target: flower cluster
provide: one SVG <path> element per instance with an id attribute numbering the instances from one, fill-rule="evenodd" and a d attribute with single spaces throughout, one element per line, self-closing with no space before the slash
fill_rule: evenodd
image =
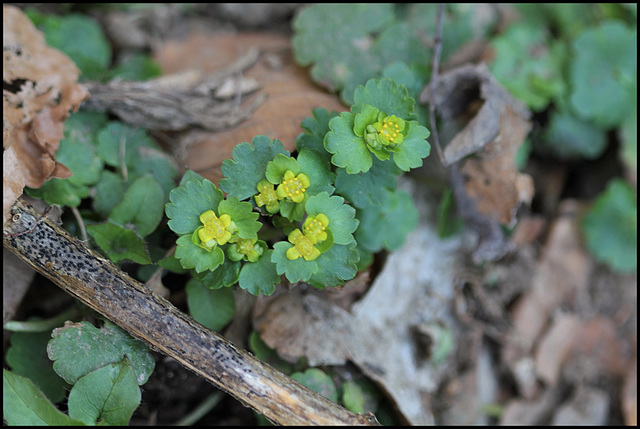
<path id="1" fill-rule="evenodd" d="M 328 237 L 328 232 L 327 228 L 329 224 L 329 220 L 327 216 L 323 214 L 315 216 L 308 216 L 302 227 L 303 233 L 300 229 L 296 229 L 288 235 L 288 241 L 295 246 L 287 250 L 286 255 L 288 259 L 293 260 L 302 257 L 307 261 L 312 261 L 318 258 L 322 252 L 314 245 L 323 243 Z"/>

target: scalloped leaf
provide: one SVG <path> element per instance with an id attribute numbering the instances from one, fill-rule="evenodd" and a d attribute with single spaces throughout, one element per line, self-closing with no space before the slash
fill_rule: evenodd
<path id="1" fill-rule="evenodd" d="M 374 34 L 383 30 L 394 22 L 396 16 L 392 4 L 350 4 L 314 4 L 300 11 L 292 24 L 295 32 L 292 42 L 296 63 L 305 66 L 312 65 L 311 72 L 313 79 L 331 90 L 342 91 L 342 98 L 351 105 L 353 91 L 355 87 L 378 73 L 381 67 L 382 58 L 374 46 Z"/>
<path id="2" fill-rule="evenodd" d="M 232 286 L 237 283 L 241 267 L 241 263 L 232 261 L 225 257 L 225 261 L 213 271 L 207 271 L 203 273 L 197 273 L 193 276 L 201 281 L 206 287 L 213 290 L 219 288 Z"/>
<path id="3" fill-rule="evenodd" d="M 294 245 L 286 241 L 282 241 L 274 244 L 273 248 L 273 252 L 271 256 L 271 261 L 276 264 L 276 271 L 278 275 L 284 274 L 291 284 L 300 281 L 307 281 L 318 269 L 316 261 L 307 261 L 303 258 L 298 258 L 294 260 L 287 259 L 286 251 Z"/>
<path id="4" fill-rule="evenodd" d="M 354 104 L 351 109 L 352 113 L 356 114 L 361 112 L 363 105 L 367 104 L 375 107 L 389 116 L 394 115 L 407 121 L 416 119 L 416 115 L 414 114 L 415 100 L 409 96 L 407 88 L 403 85 L 399 85 L 391 79 L 387 78 L 371 79 L 364 85 L 357 86 L 354 96 Z"/>
<path id="5" fill-rule="evenodd" d="M 394 250 L 400 247 L 405 241 L 407 235 L 418 225 L 418 213 L 410 195 L 403 191 L 385 191 L 378 206 L 372 206 L 357 211 L 357 217 L 361 222 L 355 234 L 356 241 L 366 250 L 376 252 L 383 249 Z"/>
<path id="6" fill-rule="evenodd" d="M 589 28 L 577 37 L 572 45 L 575 59 L 571 64 L 570 77 L 572 88 L 571 107 L 585 119 L 591 120 L 601 127 L 610 127 L 620 124 L 631 110 L 637 105 L 637 30 L 628 27 L 620 21 L 607 21 L 594 28 Z"/>
<path id="7" fill-rule="evenodd" d="M 196 272 L 201 273 L 207 270 L 213 271 L 224 262 L 225 258 L 223 250 L 218 246 L 209 251 L 193 243 L 191 235 L 183 235 L 176 240 L 177 245 L 175 255 L 185 269 L 190 269 L 195 268 Z"/>
<path id="8" fill-rule="evenodd" d="M 582 229 L 584 233 L 587 247 L 599 261 L 604 262 L 617 272 L 631 272 L 637 270 L 637 197 L 634 190 L 625 182 L 619 179 L 614 179 L 608 185 L 606 189 L 595 201 L 593 205 L 585 216 L 582 223 Z"/>
<path id="9" fill-rule="evenodd" d="M 239 278 L 239 285 L 242 289 L 246 289 L 250 293 L 256 296 L 262 293 L 266 296 L 272 295 L 275 290 L 275 285 L 281 283 L 281 277 L 276 270 L 276 265 L 271 260 L 271 256 L 274 251 L 270 249 L 264 252 L 258 260 L 254 263 L 246 263 L 242 268 Z"/>
<path id="10" fill-rule="evenodd" d="M 270 182 L 277 185 L 281 183 L 286 171 L 289 170 L 296 175 L 300 174 L 301 169 L 297 159 L 285 154 L 277 154 L 267 165 L 265 175 L 266 179 Z"/>
<path id="11" fill-rule="evenodd" d="M 327 251 L 321 254 L 316 260 L 318 271 L 311 276 L 308 283 L 317 288 L 322 289 L 326 287 L 334 287 L 342 285 L 345 281 L 353 278 L 357 273 L 360 256 L 356 248 L 356 244 L 353 240 L 350 245 L 343 245 L 335 244 Z"/>
<path id="12" fill-rule="evenodd" d="M 331 161 L 333 165 L 346 169 L 347 173 L 352 174 L 369 171 L 372 165 L 372 156 L 363 138 L 355 135 L 353 130 L 355 117 L 354 113 L 344 112 L 339 116 L 334 118 L 329 122 L 330 132 L 326 134 L 324 141 L 324 145 L 327 151 L 333 154 Z"/>
<path id="13" fill-rule="evenodd" d="M 332 185 L 335 179 L 335 173 L 331 172 L 330 167 L 330 163 L 317 151 L 306 148 L 300 151 L 297 158 L 302 173 L 306 174 L 310 180 L 311 184 L 307 190 L 307 195 L 314 195 L 323 192 L 333 194 L 335 189 Z"/>
<path id="14" fill-rule="evenodd" d="M 326 150 L 324 146 L 324 136 L 330 131 L 329 122 L 334 117 L 339 116 L 339 113 L 335 111 L 329 112 L 324 108 L 315 108 L 312 112 L 313 116 L 305 118 L 300 125 L 306 131 L 299 135 L 296 141 L 296 146 L 298 153 L 304 148 L 308 148 L 319 152 L 330 164 L 331 156 Z"/>
<path id="15" fill-rule="evenodd" d="M 289 152 L 285 150 L 283 144 L 275 138 L 272 142 L 267 136 L 259 135 L 252 139 L 252 145 L 246 142 L 236 145 L 232 154 L 233 159 L 227 159 L 222 164 L 221 171 L 225 177 L 219 181 L 220 188 L 232 197 L 236 197 L 240 200 L 248 199 L 257 193 L 257 183 L 264 179 L 267 168 L 267 164 L 273 160 L 278 154 L 289 156 Z"/>
<path id="16" fill-rule="evenodd" d="M 426 139 L 429 137 L 430 133 L 428 129 L 420 125 L 414 121 L 408 122 L 409 128 L 408 133 L 400 147 L 400 151 L 393 153 L 393 161 L 399 168 L 405 171 L 409 171 L 410 169 L 419 167 L 423 165 L 422 159 L 426 157 L 430 154 L 430 146 Z"/>
<path id="17" fill-rule="evenodd" d="M 68 324 L 53 331 L 47 348 L 48 358 L 54 362 L 53 367 L 57 374 L 70 384 L 76 383 L 78 379 L 108 363 L 118 362 L 126 356 L 133 366 L 138 386 L 147 382 L 155 367 L 155 361 L 149 349 L 143 342 L 132 337 L 125 331 L 105 319 L 104 327 L 98 328 L 86 321 Z"/>
<path id="18" fill-rule="evenodd" d="M 367 173 L 348 174 L 344 168 L 337 168 L 337 176 L 335 181 L 336 193 L 346 198 L 350 203 L 359 208 L 364 208 L 371 205 L 375 205 L 379 204 L 379 194 L 385 188 L 394 190 L 397 186 L 397 177 L 402 171 L 391 161 L 381 161 L 374 157 L 372 167 Z"/>
<path id="19" fill-rule="evenodd" d="M 239 202 L 235 196 L 221 201 L 218 207 L 218 215 L 228 214 L 235 223 L 238 229 L 237 235 L 242 238 L 248 239 L 257 237 L 257 233 L 263 225 L 257 221 L 259 214 L 253 211 L 252 203 L 246 202 Z"/>
<path id="20" fill-rule="evenodd" d="M 170 202 L 165 205 L 165 211 L 169 220 L 168 225 L 177 235 L 190 234 L 202 225 L 199 216 L 208 210 L 216 211 L 220 202 L 223 198 L 223 194 L 210 180 L 206 179 L 201 182 L 195 180 L 187 182 L 186 186 L 176 188 L 171 191 L 170 196 Z"/>
<path id="21" fill-rule="evenodd" d="M 316 216 L 321 213 L 325 214 L 329 219 L 329 224 L 328 229 L 332 231 L 334 243 L 341 245 L 346 245 L 354 242 L 353 232 L 357 229 L 359 222 L 355 217 L 356 212 L 354 208 L 346 204 L 344 198 L 337 196 L 330 197 L 325 191 L 317 195 L 310 197 L 305 208 L 307 212 L 310 216 Z"/>

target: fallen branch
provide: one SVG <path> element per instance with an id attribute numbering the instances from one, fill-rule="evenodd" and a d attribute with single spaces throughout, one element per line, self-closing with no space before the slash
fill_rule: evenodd
<path id="1" fill-rule="evenodd" d="M 37 271 L 50 279 L 60 287 L 156 350 L 169 356 L 275 423 L 286 425 L 378 425 L 374 414 L 360 415 L 351 412 L 296 382 L 228 341 L 216 333 L 204 327 L 122 271 L 109 261 L 89 249 L 79 240 L 71 236 L 54 222 L 19 199 L 11 208 L 11 218 L 3 227 L 3 242 L 5 246 Z"/>

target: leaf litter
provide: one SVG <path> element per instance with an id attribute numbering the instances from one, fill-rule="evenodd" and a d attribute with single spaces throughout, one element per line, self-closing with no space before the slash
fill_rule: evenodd
<path id="1" fill-rule="evenodd" d="M 476 87 L 449 117 L 456 118 L 465 109 L 472 119 L 445 151 L 445 159 L 457 165 L 459 204 L 466 219 L 481 226 L 454 239 L 440 240 L 424 218 L 402 249 L 389 255 L 379 273 L 367 271 L 352 281 L 359 291 L 346 300 L 334 292 L 309 290 L 300 287 L 257 303 L 255 324 L 265 341 L 290 361 L 304 355 L 312 364 L 341 365 L 350 360 L 387 392 L 407 423 L 480 424 L 497 421 L 504 424 L 607 424 L 610 407 L 620 407 L 626 424 L 637 424 L 636 301 L 637 280 L 635 275 L 616 275 L 598 265 L 585 253 L 577 222 L 584 203 L 560 197 L 567 170 L 557 166 L 547 178 L 548 166 L 528 168 L 529 176 L 515 170 L 515 152 L 530 129 L 529 116 L 511 101 L 505 101 L 484 71 L 474 66 L 463 73 Z M 234 145 L 261 133 L 280 140 L 292 151 L 300 122 L 317 106 L 343 111 L 338 100 L 318 90 L 288 56 L 288 38 L 264 34 L 215 36 L 196 34 L 182 42 L 173 42 L 175 59 L 162 61 L 168 74 L 195 68 L 207 74 L 234 62 L 255 45 L 261 52 L 258 62 L 238 76 L 254 78 L 268 98 L 246 122 L 222 132 L 186 131 L 170 136 L 187 150 L 187 165 L 215 180 L 222 160 L 229 158 Z M 50 94 L 37 85 L 54 78 L 48 73 L 21 78 L 8 76 L 5 57 L 5 80 L 22 85 L 9 98 L 25 97 L 25 112 L 4 109 L 5 187 L 21 193 L 25 182 L 64 174 L 64 167 L 55 164 L 55 148 L 61 137 L 63 109 L 51 103 Z M 455 347 L 441 366 L 434 366 L 415 332 L 433 336 L 432 324 L 452 329 Z M 67 63 L 66 79 L 52 83 L 65 102 L 65 111 L 78 104 L 86 94 L 75 84 L 77 69 Z M 44 156 L 26 164 L 36 172 L 18 172 L 16 182 L 7 184 L 6 164 L 14 167 L 25 157 L 6 142 L 27 142 Z M 517 212 L 533 196 L 532 177 L 547 213 L 559 212 L 545 219 Z M 522 234 L 515 247 L 499 230 L 512 222 L 517 213 Z M 59 61 L 60 54 L 39 45 L 45 61 Z M 471 270 L 467 255 L 485 263 L 484 268 Z M 488 406 L 500 404 L 497 420 L 490 420 Z M 194 55 L 208 45 L 215 52 Z M 446 111 L 447 99 L 442 99 L 438 109 Z M 423 218 L 430 205 L 419 205 Z M 181 66 L 191 58 L 201 64 Z M 451 91 L 461 84 L 452 77 Z M 367 275 L 374 280 L 367 291 Z M 473 108 L 468 98 L 480 100 Z M 420 201 L 420 191 L 413 194 Z"/>

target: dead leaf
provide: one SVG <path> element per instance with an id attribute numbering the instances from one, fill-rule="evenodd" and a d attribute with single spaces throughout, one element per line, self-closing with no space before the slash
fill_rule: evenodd
<path id="1" fill-rule="evenodd" d="M 54 177 L 65 178 L 72 174 L 68 169 L 55 161 L 55 153 L 63 136 L 64 122 L 71 110 L 75 110 L 88 95 L 84 87 L 76 83 L 80 72 L 72 61 L 58 50 L 48 47 L 42 35 L 20 9 L 7 5 L 3 5 L 3 96 L 3 224 L 7 217 L 9 208 L 21 194 L 24 186 L 39 188 L 47 180 Z"/>
<path id="2" fill-rule="evenodd" d="M 281 35 L 252 33 L 248 34 L 224 34 L 214 35 L 192 34 L 183 41 L 168 43 L 155 55 L 166 74 L 191 69 L 212 73 L 223 68 L 251 49 L 257 49 L 262 53 L 254 66 L 243 73 L 243 77 L 255 79 L 262 86 L 262 92 L 269 98 L 254 111 L 250 119 L 231 129 L 215 133 L 193 132 L 181 137 L 187 143 L 187 166 L 215 182 L 221 178 L 220 166 L 223 161 L 232 157 L 232 150 L 238 143 L 249 142 L 258 134 L 281 140 L 288 151 L 295 151 L 295 140 L 302 131 L 300 123 L 303 119 L 312 115 L 312 109 L 318 107 L 339 111 L 346 110 L 336 96 L 326 93 L 312 82 L 307 71 L 294 63 L 289 38 Z"/>
<path id="3" fill-rule="evenodd" d="M 545 247 L 537 269 L 533 276 L 530 290 L 516 301 L 512 310 L 513 336 L 510 342 L 506 344 L 502 351 L 504 360 L 510 368 L 521 358 L 530 354 L 534 345 L 541 335 L 551 315 L 562 304 L 571 305 L 576 294 L 586 289 L 593 262 L 582 246 L 577 214 L 582 206 L 575 201 L 567 200 L 561 206 L 560 216 L 553 221 Z"/>
<path id="4" fill-rule="evenodd" d="M 599 426 L 606 425 L 609 412 L 610 400 L 609 396 L 605 391 L 595 388 L 582 385 L 578 385 L 571 398 L 558 409 L 552 420 L 551 425 L 556 426 Z"/>
<path id="5" fill-rule="evenodd" d="M 443 153 L 445 166 L 460 165 L 451 169 L 454 193 L 459 210 L 467 225 L 479 233 L 480 243 L 473 256 L 477 263 L 486 260 L 497 260 L 513 249 L 501 230 L 501 224 L 514 226 L 516 210 L 523 203 L 530 204 L 534 193 L 533 182 L 529 176 L 519 173 L 515 161 L 515 155 L 531 128 L 530 113 L 523 104 L 513 98 L 495 79 L 484 64 L 463 66 L 442 74 L 435 83 L 433 95 L 429 84 L 423 91 L 419 100 L 424 103 L 433 103 L 442 118 L 452 124 L 469 118 L 466 125 L 452 139 L 446 146 Z"/>
<path id="6" fill-rule="evenodd" d="M 327 292 L 304 293 L 297 288 L 295 292 L 289 292 L 272 303 L 256 321 L 255 325 L 265 343 L 294 363 L 301 355 L 306 357 L 310 365 L 338 365 L 351 361 L 388 393 L 409 424 L 434 424 L 430 396 L 434 394 L 447 369 L 447 364 L 435 366 L 421 354 L 415 340 L 415 327 L 424 324 L 435 324 L 453 329 L 451 322 L 453 316 L 447 303 L 453 299 L 453 283 L 459 261 L 460 237 L 441 240 L 432 226 L 425 222 L 410 234 L 405 246 L 389 255 L 384 267 L 365 296 L 348 312 L 332 304 L 323 295 Z M 426 210 L 425 201 L 417 198 L 419 209 Z"/>
<path id="7" fill-rule="evenodd" d="M 565 362 L 574 347 L 575 341 L 582 326 L 580 321 L 576 316 L 568 315 L 561 315 L 555 319 L 553 324 L 546 334 L 541 340 L 536 352 L 535 358 L 536 368 L 538 376 L 548 384 L 554 385 L 559 381 L 562 366 Z"/>

